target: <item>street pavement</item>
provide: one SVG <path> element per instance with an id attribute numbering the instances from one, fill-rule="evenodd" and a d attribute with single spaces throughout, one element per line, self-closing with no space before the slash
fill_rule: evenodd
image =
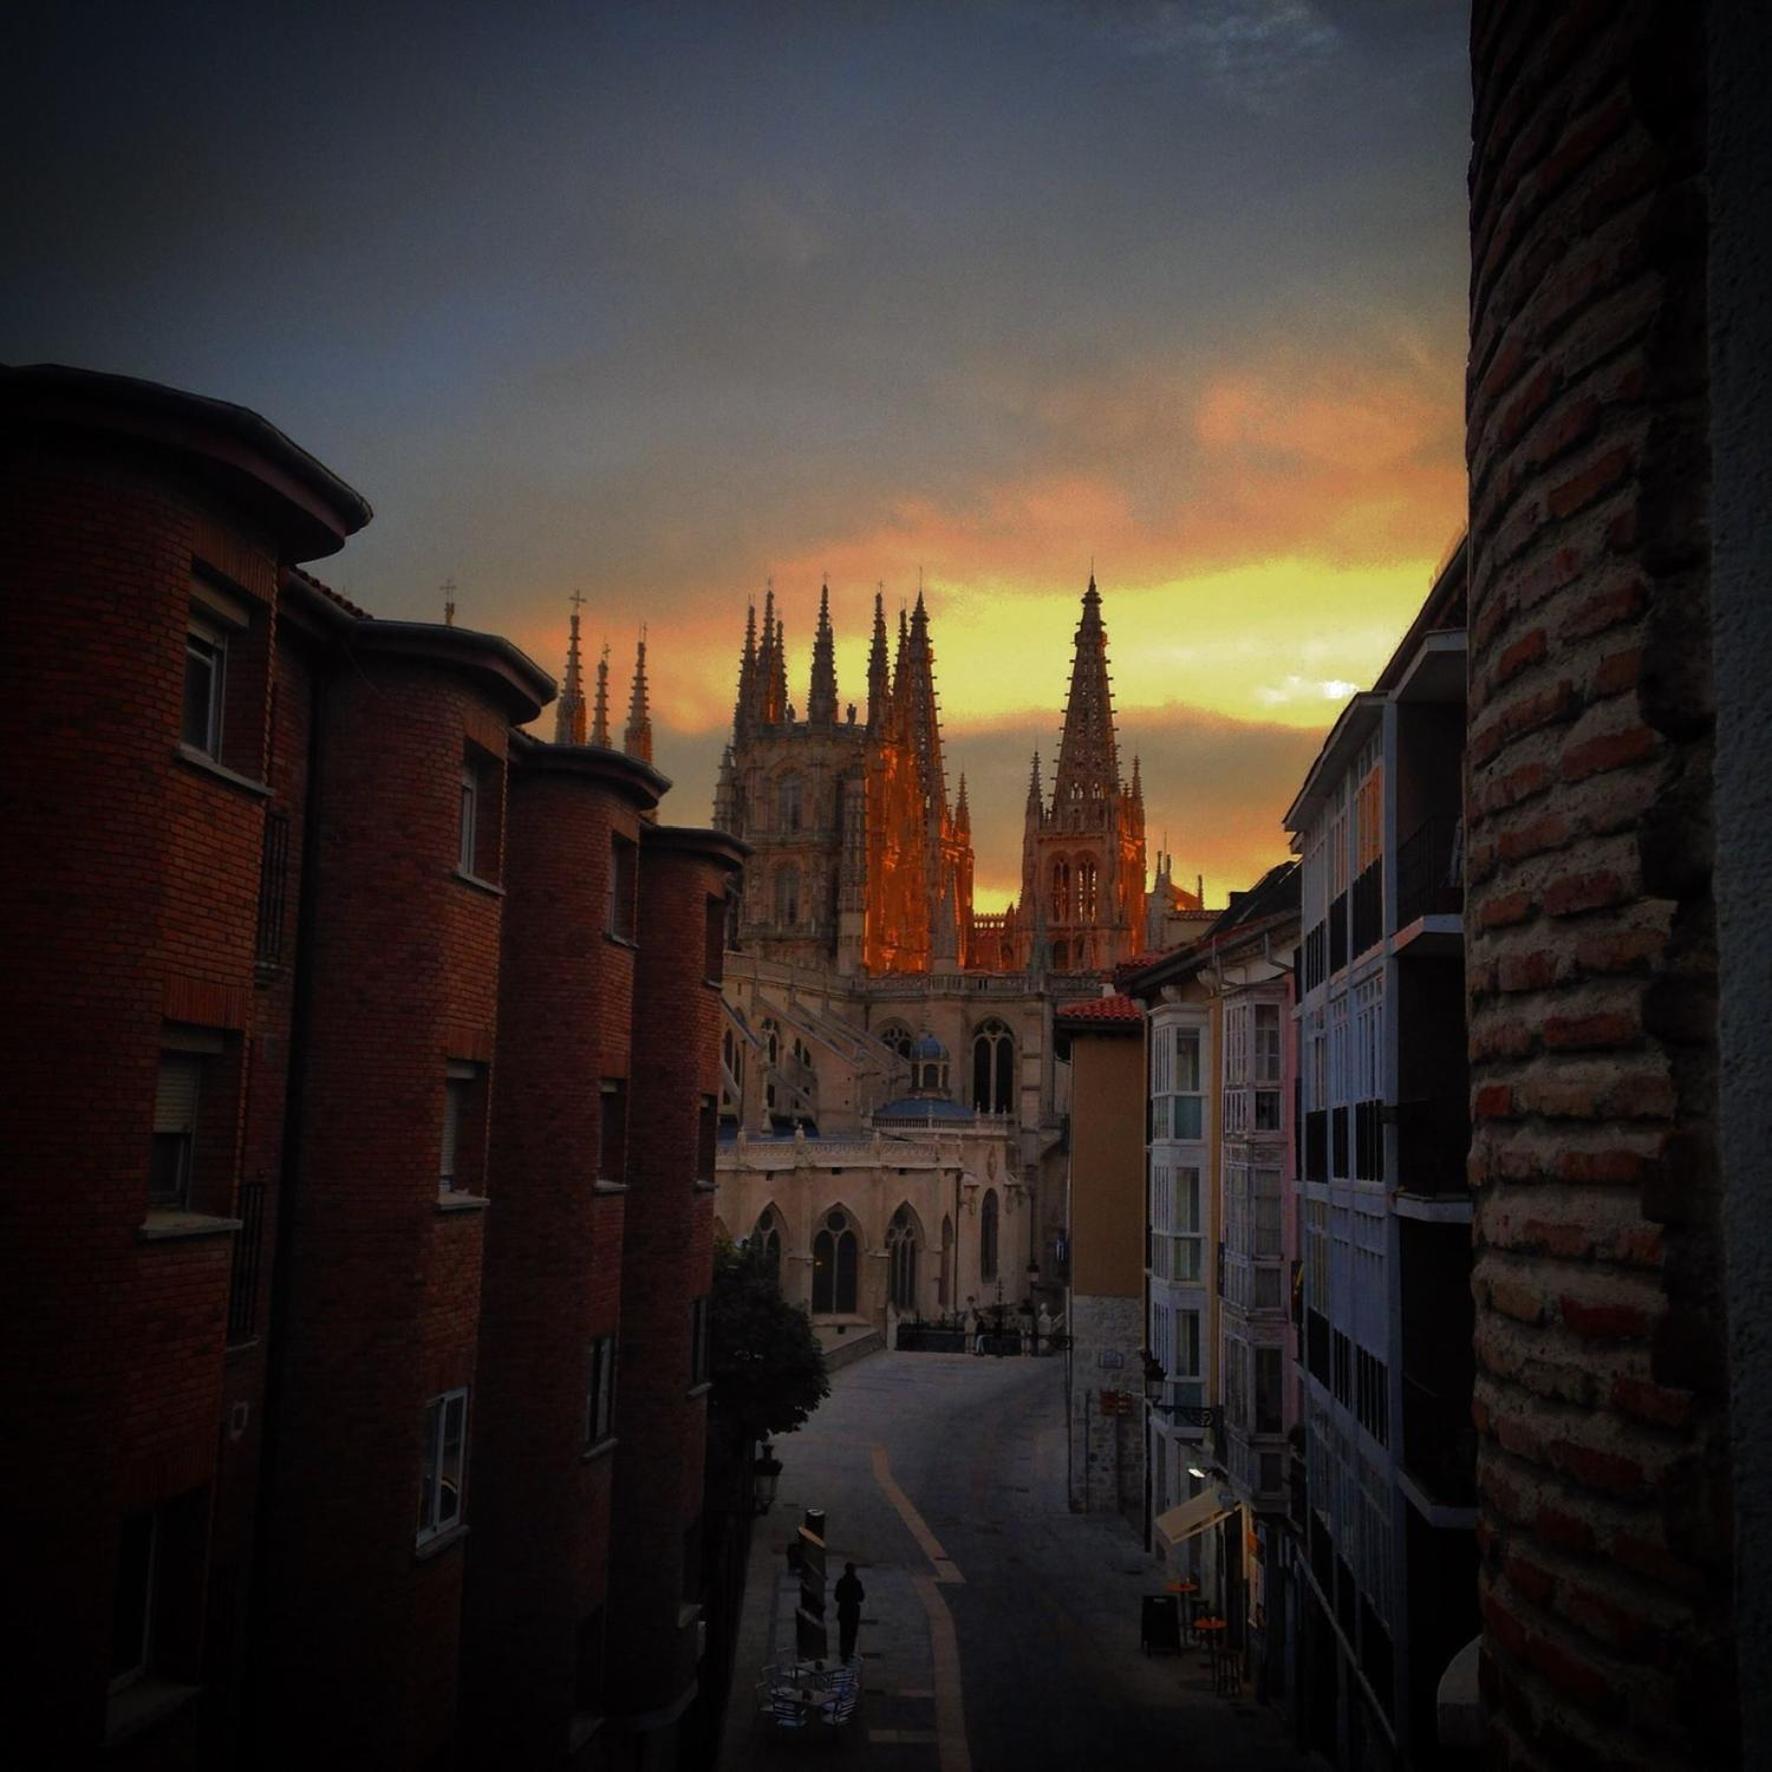
<path id="1" fill-rule="evenodd" d="M 1184 1767 L 1190 1772 L 1304 1772 L 1323 1764 L 1294 1751 L 1280 1716 L 1250 1702 L 1215 1695 L 1202 1654 L 1146 1658 L 1139 1646 L 1140 1596 L 1162 1590 L 1158 1566 L 1120 1519 L 1071 1514 L 1066 1503 L 1062 1360 L 885 1352 L 835 1372 L 831 1395 L 807 1427 L 775 1444 L 784 1466 L 776 1508 L 758 1523 L 721 1760 L 722 1772 L 768 1772 L 813 1758 L 862 1762 L 882 1772 L 1052 1772 Z M 859 1641 L 864 1683 L 863 1705 L 846 1730 L 780 1734 L 757 1721 L 754 1688 L 765 1666 L 794 1660 L 796 1579 L 788 1572 L 785 1551 L 808 1506 L 826 1510 L 829 1583 L 853 1560 L 866 1590 Z M 837 1649 L 834 1605 L 827 1600 L 831 1653 Z"/>

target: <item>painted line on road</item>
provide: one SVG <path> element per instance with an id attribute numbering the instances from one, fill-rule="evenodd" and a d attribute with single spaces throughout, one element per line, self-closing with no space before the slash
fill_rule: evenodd
<path id="1" fill-rule="evenodd" d="M 873 1473 L 879 1486 L 935 1568 L 935 1579 L 948 1585 L 963 1584 L 964 1578 L 924 1520 L 914 1504 L 892 1476 L 887 1451 L 883 1445 L 874 1445 L 871 1452 Z"/>
<path id="2" fill-rule="evenodd" d="M 972 1772 L 965 1728 L 959 1652 L 954 1622 L 934 1577 L 914 1576 L 913 1581 L 928 1618 L 935 1686 L 936 1728 L 935 1734 L 940 1772 Z"/>

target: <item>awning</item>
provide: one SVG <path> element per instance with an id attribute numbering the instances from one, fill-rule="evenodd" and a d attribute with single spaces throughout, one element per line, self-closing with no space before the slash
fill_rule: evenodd
<path id="1" fill-rule="evenodd" d="M 1228 1492 L 1214 1486 L 1188 1501 L 1169 1510 L 1156 1518 L 1153 1529 L 1173 1548 L 1219 1522 L 1235 1510 L 1235 1502 Z"/>

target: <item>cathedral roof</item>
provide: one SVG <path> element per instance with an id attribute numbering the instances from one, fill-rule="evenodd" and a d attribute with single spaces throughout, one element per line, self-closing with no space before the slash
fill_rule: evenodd
<path id="1" fill-rule="evenodd" d="M 972 1124 L 976 1118 L 972 1111 L 948 1099 L 928 1096 L 910 1096 L 895 1100 L 875 1110 L 872 1117 L 875 1124 L 922 1124 L 927 1123 Z"/>

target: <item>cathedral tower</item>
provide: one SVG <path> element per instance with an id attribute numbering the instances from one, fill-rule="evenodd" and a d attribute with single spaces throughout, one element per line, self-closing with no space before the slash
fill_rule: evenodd
<path id="1" fill-rule="evenodd" d="M 1131 787 L 1121 780 L 1100 594 L 1091 573 L 1076 633 L 1072 674 L 1050 807 L 1041 804 L 1037 758 L 1024 831 L 1023 896 L 1018 911 L 1027 964 L 1063 972 L 1107 970 L 1138 950 L 1144 931 L 1145 832 L 1142 787 L 1136 763 Z"/>

